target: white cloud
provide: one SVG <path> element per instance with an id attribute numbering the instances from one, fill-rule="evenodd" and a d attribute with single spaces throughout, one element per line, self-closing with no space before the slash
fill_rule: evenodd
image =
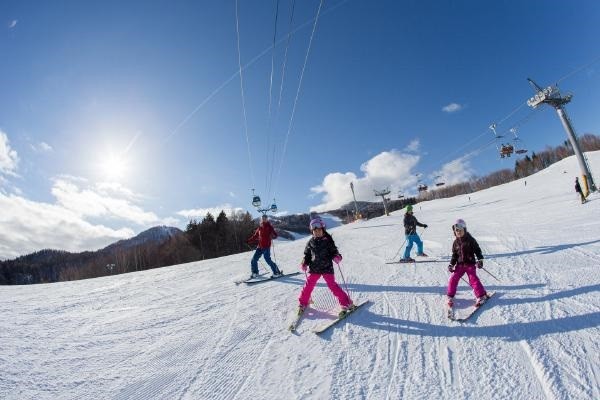
<path id="1" fill-rule="evenodd" d="M 468 160 L 469 156 L 465 156 L 451 161 L 443 165 L 441 169 L 431 174 L 430 178 L 435 180 L 436 176 L 440 176 L 439 181 L 443 181 L 446 185 L 450 185 L 468 181 L 472 176 L 474 172 Z"/>
<path id="2" fill-rule="evenodd" d="M 43 153 L 52 152 L 53 150 L 52 146 L 51 146 L 45 142 L 40 142 L 36 144 L 31 144 L 31 148 L 34 149 L 32 150 L 38 153 Z"/>
<path id="3" fill-rule="evenodd" d="M 15 28 L 18 22 L 18 20 L 12 20 L 9 24 L 8 26 L 10 30 L 11 29 Z"/>
<path id="4" fill-rule="evenodd" d="M 401 191 L 415 186 L 416 178 L 412 171 L 420 159 L 419 155 L 402 153 L 396 150 L 391 150 L 380 153 L 363 164 L 359 167 L 364 174 L 361 178 L 350 172 L 343 173 L 337 172 L 326 175 L 321 185 L 311 188 L 314 194 L 323 196 L 321 204 L 311 208 L 311 211 L 320 212 L 335 209 L 353 200 L 350 183 L 354 183 L 354 190 L 357 200 L 374 201 L 373 189 L 380 190 L 388 187 L 392 192 Z"/>
<path id="5" fill-rule="evenodd" d="M 215 219 L 223 210 L 228 217 L 234 213 L 245 212 L 247 211 L 238 207 L 233 207 L 230 203 L 226 203 L 221 205 L 207 208 L 200 208 L 194 209 L 182 210 L 176 213 L 176 214 L 184 217 L 188 220 L 193 219 L 203 219 L 209 211 Z"/>
<path id="6" fill-rule="evenodd" d="M 463 107 L 463 106 L 457 103 L 450 103 L 442 108 L 443 111 L 447 113 L 452 113 L 460 111 Z"/>
<path id="7" fill-rule="evenodd" d="M 420 141 L 417 139 L 413 139 L 405 149 L 405 151 L 410 152 L 416 152 L 419 150 L 420 146 Z"/>
<path id="8" fill-rule="evenodd" d="M 132 204 L 130 198 L 126 198 L 112 197 L 107 191 L 107 186 L 103 186 L 103 190 L 98 190 L 98 188 L 81 188 L 72 180 L 68 180 L 64 178 L 56 178 L 51 191 L 56 198 L 59 205 L 83 218 L 88 217 L 98 217 L 122 219 L 142 225 L 147 225 L 160 222 L 159 218 L 154 213 L 145 211 L 137 205 Z M 125 188 L 112 186 L 111 190 L 118 189 L 126 192 Z"/>
<path id="9" fill-rule="evenodd" d="M 138 201 L 142 196 L 137 195 L 132 191 L 121 184 L 117 182 L 100 182 L 95 185 L 97 190 L 101 195 L 106 196 L 123 196 L 128 199 Z"/>
<path id="10" fill-rule="evenodd" d="M 17 152 L 11 148 L 9 143 L 8 136 L 4 132 L 0 131 L 0 174 L 16 176 L 16 170 L 19 162 L 19 158 Z"/>
<path id="11" fill-rule="evenodd" d="M 177 225 L 181 222 L 175 218 L 160 219 L 153 213 L 145 211 L 134 202 L 141 197 L 122 185 L 107 182 L 91 185 L 86 179 L 65 175 L 53 179 L 52 194 L 57 198 L 54 204 L 33 201 L 23 197 L 16 189 L 12 195 L 0 189 L 0 209 L 5 218 L 0 218 L 0 259 L 10 258 L 47 248 L 60 249 L 70 251 L 96 250 L 116 241 L 134 236 L 134 231 L 126 225 L 133 223 L 144 226 L 159 225 Z M 119 224 L 123 223 L 121 228 L 114 229 L 103 224 L 90 222 L 90 218 L 97 218 Z"/>
<path id="12" fill-rule="evenodd" d="M 14 195 L 7 195 L 0 193 L 0 208 L 5 216 L 0 221 L 0 259 L 13 258 L 17 256 L 48 248 L 59 249 L 71 251 L 96 250 L 118 240 L 133 236 L 134 232 L 130 228 L 112 229 L 102 225 L 94 225 L 82 219 L 80 215 L 59 205 L 31 201 L 20 196 Z"/>

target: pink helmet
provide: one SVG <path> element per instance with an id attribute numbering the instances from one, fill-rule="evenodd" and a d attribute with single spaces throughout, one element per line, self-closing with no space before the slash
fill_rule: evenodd
<path id="1" fill-rule="evenodd" d="M 310 222 L 309 227 L 311 231 L 316 228 L 320 228 L 324 229 L 325 228 L 325 224 L 323 220 L 319 217 L 315 217 L 317 218 L 313 218 Z"/>
<path id="2" fill-rule="evenodd" d="M 454 230 L 457 228 L 461 229 L 466 230 L 467 226 L 465 221 L 462 219 L 457 219 L 453 225 L 452 224 L 452 229 Z"/>

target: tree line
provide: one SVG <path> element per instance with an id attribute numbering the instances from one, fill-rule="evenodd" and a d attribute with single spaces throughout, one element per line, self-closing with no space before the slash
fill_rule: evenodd
<path id="1" fill-rule="evenodd" d="M 246 212 L 237 212 L 228 217 L 222 210 L 216 220 L 209 212 L 201 221 L 190 220 L 184 232 L 176 228 L 167 228 L 170 234 L 161 236 L 159 240 L 153 237 L 152 231 L 164 231 L 166 227 L 154 227 L 130 239 L 117 242 L 97 251 L 87 251 L 79 253 L 73 253 L 61 250 L 45 249 L 10 260 L 0 261 L 0 285 L 12 285 L 46 283 L 94 278 L 144 270 L 196 261 L 239 253 L 250 249 L 246 242 L 259 224 Z"/>
<path id="2" fill-rule="evenodd" d="M 217 216 L 216 220 L 210 212 L 200 221 L 193 219 L 188 223 L 186 228 L 185 233 L 191 244 L 199 251 L 200 259 L 206 259 L 225 256 L 242 252 L 250 249 L 246 241 L 253 233 L 258 226 L 257 222 L 253 220 L 249 212 L 238 212 L 232 213 L 231 217 L 228 217 L 223 210 Z"/>

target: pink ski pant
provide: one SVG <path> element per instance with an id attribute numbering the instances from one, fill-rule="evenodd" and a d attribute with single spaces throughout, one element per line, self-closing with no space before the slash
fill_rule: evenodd
<path id="1" fill-rule="evenodd" d="M 312 292 L 318 280 L 322 276 L 328 287 L 339 302 L 342 307 L 348 306 L 352 303 L 349 297 L 336 282 L 335 279 L 334 274 L 324 274 L 308 273 L 306 281 L 298 299 L 300 305 L 305 307 L 308 306 Z"/>
<path id="2" fill-rule="evenodd" d="M 486 292 L 480 280 L 476 274 L 476 266 L 473 264 L 457 264 L 454 272 L 450 275 L 448 285 L 447 295 L 453 297 L 456 293 L 458 284 L 462 276 L 466 273 L 468 277 L 470 286 L 473 288 L 474 293 L 476 297 L 482 297 Z"/>

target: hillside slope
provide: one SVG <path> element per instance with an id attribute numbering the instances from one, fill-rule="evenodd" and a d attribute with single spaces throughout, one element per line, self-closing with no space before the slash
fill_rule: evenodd
<path id="1" fill-rule="evenodd" d="M 354 299 L 370 299 L 370 303 L 343 323 L 320 337 L 309 331 L 335 303 L 323 283 L 313 293 L 314 309 L 299 326 L 297 336 L 285 331 L 305 277 L 298 275 L 254 286 L 236 285 L 232 282 L 248 274 L 251 253 L 123 275 L 90 280 L 43 285 L 0 287 L 0 342 L 0 397 L 4 399 L 283 399 L 582 399 L 600 398 L 600 273 L 600 196 L 594 194 L 586 205 L 580 205 L 572 183 L 579 170 L 572 156 L 535 175 L 481 192 L 416 205 L 415 216 L 430 227 L 421 232 L 426 251 L 441 261 L 404 265 L 385 263 L 398 256 L 403 240 L 402 212 L 330 230 L 344 258 L 342 272 Z M 452 239 L 450 225 L 458 217 L 466 219 L 470 231 L 483 248 L 486 268 L 498 281 L 482 270 L 479 274 L 487 289 L 497 294 L 470 322 L 462 324 L 446 320 L 443 305 L 447 276 L 446 266 Z M 295 271 L 306 241 L 302 240 L 286 243 L 277 242 L 272 253 L 284 271 Z M 461 282 L 457 299 L 459 309 L 470 306 L 473 293 Z M 600 174 L 600 151 L 587 155 L 597 178 Z"/>

